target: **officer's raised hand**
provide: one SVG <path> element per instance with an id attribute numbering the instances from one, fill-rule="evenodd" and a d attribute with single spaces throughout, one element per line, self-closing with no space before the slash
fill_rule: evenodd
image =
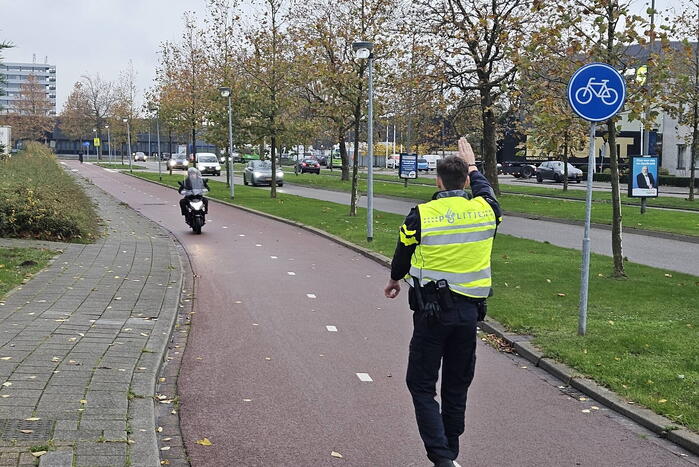
<path id="1" fill-rule="evenodd" d="M 458 142 L 459 156 L 465 160 L 469 166 L 469 173 L 472 171 L 477 170 L 477 167 L 475 163 L 475 155 L 472 148 L 470 144 L 465 137 L 461 137 Z"/>
<path id="2" fill-rule="evenodd" d="M 399 281 L 394 280 L 390 279 L 387 285 L 384 290 L 384 293 L 387 298 L 396 298 L 398 295 L 401 289 Z"/>

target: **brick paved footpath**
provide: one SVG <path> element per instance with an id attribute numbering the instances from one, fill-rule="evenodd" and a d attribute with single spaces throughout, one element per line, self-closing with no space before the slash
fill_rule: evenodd
<path id="1" fill-rule="evenodd" d="M 37 459 L 29 451 L 49 448 L 49 452 L 40 457 L 40 466 L 160 466 L 154 421 L 154 390 L 157 374 L 176 318 L 182 284 L 183 268 L 176 244 L 162 229 L 89 183 L 80 181 L 97 205 L 104 224 L 105 235 L 94 244 L 84 245 L 0 239 L 0 246 L 39 246 L 61 251 L 49 267 L 0 301 L 0 457 L 0 466 L 36 465 Z"/>

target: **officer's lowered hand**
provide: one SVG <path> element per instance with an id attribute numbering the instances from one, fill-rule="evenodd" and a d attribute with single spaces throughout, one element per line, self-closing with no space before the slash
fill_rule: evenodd
<path id="1" fill-rule="evenodd" d="M 394 280 L 390 279 L 387 285 L 384 290 L 384 293 L 387 298 L 391 298 L 392 299 L 397 297 L 401 289 L 399 281 Z"/>

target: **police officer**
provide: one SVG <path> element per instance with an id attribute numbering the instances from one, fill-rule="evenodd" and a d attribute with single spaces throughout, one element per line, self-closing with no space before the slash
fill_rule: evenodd
<path id="1" fill-rule="evenodd" d="M 437 167 L 437 185 L 440 189 L 431 200 L 412 209 L 400 229 L 398 242 L 392 262 L 391 277 L 384 291 L 387 298 L 395 298 L 400 292 L 400 279 L 410 280 L 409 303 L 413 314 L 414 330 L 410 345 L 406 382 L 412 396 L 419 431 L 429 458 L 435 466 L 444 467 L 454 466 L 459 452 L 459 436 L 463 433 L 467 392 L 474 376 L 476 341 L 476 323 L 485 317 L 485 301 L 491 292 L 491 250 L 497 226 L 501 220 L 501 210 L 488 181 L 477 169 L 472 148 L 464 137 L 459 142 L 459 155 L 446 157 Z M 435 398 L 439 367 L 442 366 L 441 409 Z M 472 190 L 472 197 L 464 190 L 470 186 Z"/>

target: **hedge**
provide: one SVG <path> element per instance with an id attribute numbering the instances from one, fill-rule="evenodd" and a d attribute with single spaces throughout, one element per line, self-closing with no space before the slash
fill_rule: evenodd
<path id="1" fill-rule="evenodd" d="M 44 240 L 78 242 L 91 242 L 98 236 L 99 220 L 92 202 L 73 178 L 61 168 L 52 152 L 44 145 L 37 143 L 30 143 L 26 150 L 8 159 L 0 161 L 0 237 L 34 238 Z"/>

